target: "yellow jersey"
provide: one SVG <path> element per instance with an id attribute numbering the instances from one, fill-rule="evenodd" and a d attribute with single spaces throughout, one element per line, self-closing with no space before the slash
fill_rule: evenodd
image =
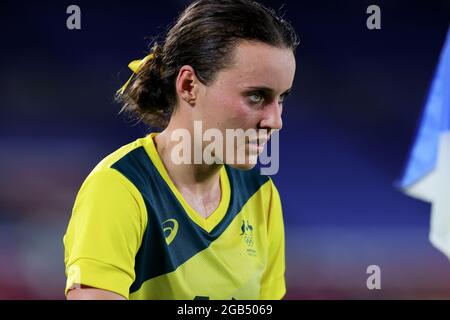
<path id="1" fill-rule="evenodd" d="M 102 160 L 87 177 L 77 195 L 68 227 L 64 237 L 65 259 L 67 281 L 65 293 L 78 284 L 116 292 L 128 299 L 281 299 L 285 294 L 285 256 L 284 229 L 281 202 L 277 189 L 270 178 L 260 174 L 257 168 L 245 171 L 223 165 L 220 171 L 221 199 L 218 207 L 207 219 L 203 218 L 189 206 L 170 178 L 158 154 L 154 142 L 155 132 L 122 147 Z"/>

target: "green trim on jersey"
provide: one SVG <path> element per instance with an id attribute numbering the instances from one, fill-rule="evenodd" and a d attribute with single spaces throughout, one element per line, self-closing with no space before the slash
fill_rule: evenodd
<path id="1" fill-rule="evenodd" d="M 207 297 L 213 299 L 279 299 L 285 294 L 284 271 L 284 232 L 279 194 L 269 177 L 260 175 L 258 170 L 241 171 L 225 165 L 220 172 L 222 196 L 219 206 L 209 218 L 203 218 L 190 207 L 170 179 L 157 152 L 153 139 L 155 134 L 151 135 L 125 147 L 103 160 L 85 181 L 77 197 L 71 221 L 64 239 L 68 280 L 66 291 L 76 283 L 80 283 L 115 292 L 132 299 L 193 299 L 197 297 Z M 83 230 L 96 230 L 100 229 L 100 238 L 91 243 L 87 240 L 96 236 Z M 119 183 L 126 186 L 123 192 L 113 186 Z M 107 195 L 100 189 L 112 189 Z M 73 277 L 74 266 L 78 272 L 77 277 Z M 136 214 L 123 213 L 132 209 Z M 115 213 L 116 205 L 122 212 Z M 109 213 L 102 208 L 107 206 Z M 106 241 L 115 243 L 109 246 Z M 108 255 L 104 251 L 110 251 Z"/>

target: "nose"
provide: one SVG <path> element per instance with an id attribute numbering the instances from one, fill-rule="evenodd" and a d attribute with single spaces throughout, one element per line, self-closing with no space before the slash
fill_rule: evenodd
<path id="1" fill-rule="evenodd" d="M 269 132 L 273 130 L 281 130 L 282 126 L 282 117 L 281 119 L 282 111 L 282 105 L 279 104 L 278 101 L 275 101 L 269 105 L 266 105 L 266 106 L 263 110 L 262 120 L 260 122 L 260 128 L 269 130 Z"/>

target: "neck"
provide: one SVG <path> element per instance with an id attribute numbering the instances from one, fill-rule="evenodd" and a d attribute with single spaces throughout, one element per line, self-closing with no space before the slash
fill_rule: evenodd
<path id="1" fill-rule="evenodd" d="M 194 164 L 192 160 L 190 164 L 175 164 L 171 159 L 171 153 L 174 147 L 181 142 L 171 140 L 172 130 L 169 125 L 166 129 L 155 137 L 155 145 L 159 155 L 170 177 L 176 186 L 183 194 L 187 193 L 191 196 L 198 198 L 210 198 L 220 192 L 220 170 L 222 166 L 221 164 L 214 164 L 210 165 L 206 164 Z"/>

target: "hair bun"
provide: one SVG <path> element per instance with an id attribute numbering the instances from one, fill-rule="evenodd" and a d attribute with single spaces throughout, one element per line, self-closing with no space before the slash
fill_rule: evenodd
<path id="1" fill-rule="evenodd" d="M 163 67 L 162 62 L 162 48 L 157 43 L 152 47 L 153 58 L 148 60 L 134 76 L 129 84 L 122 94 L 117 95 L 117 99 L 124 104 L 120 112 L 126 112 L 136 116 L 139 120 L 156 127 L 164 128 L 167 124 L 171 114 L 171 107 L 166 97 L 166 86 L 165 82 L 162 78 Z"/>

